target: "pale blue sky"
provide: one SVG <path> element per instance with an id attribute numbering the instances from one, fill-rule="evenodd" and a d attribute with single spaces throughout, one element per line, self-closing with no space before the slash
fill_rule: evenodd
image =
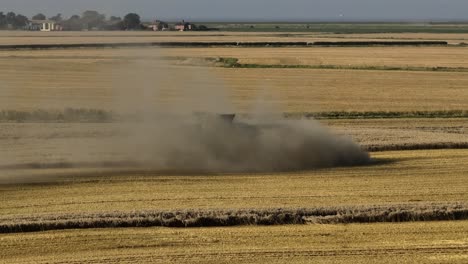
<path id="1" fill-rule="evenodd" d="M 421 20 L 468 19 L 468 0 L 228 0 L 82 0 L 0 0 L 0 11 L 13 11 L 30 16 L 39 12 L 51 16 L 57 13 L 62 13 L 66 16 L 78 14 L 87 9 L 96 10 L 109 15 L 122 15 L 129 12 L 137 12 L 144 18 L 178 19 L 183 18 L 194 20 L 302 20 Z"/>

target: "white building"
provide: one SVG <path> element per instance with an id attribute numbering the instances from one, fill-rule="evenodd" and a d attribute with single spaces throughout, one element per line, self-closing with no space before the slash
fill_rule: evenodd
<path id="1" fill-rule="evenodd" d="M 60 24 L 55 21 L 51 20 L 33 20 L 29 22 L 28 27 L 27 25 L 28 30 L 37 31 L 42 31 L 46 32 L 53 31 L 61 31 L 64 29 L 63 28 Z"/>

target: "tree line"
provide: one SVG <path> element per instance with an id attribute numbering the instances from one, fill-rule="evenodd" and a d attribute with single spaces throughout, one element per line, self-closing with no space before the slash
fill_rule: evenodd
<path id="1" fill-rule="evenodd" d="M 16 14 L 13 12 L 3 13 L 5 12 L 0 12 L 0 29 L 17 29 L 25 27 L 29 21 L 28 17 L 25 16 L 20 14 Z"/>
<path id="2" fill-rule="evenodd" d="M 123 18 L 115 16 L 110 16 L 107 20 L 105 15 L 100 13 L 96 11 L 86 11 L 81 15 L 74 15 L 67 19 L 62 19 L 60 13 L 54 17 L 60 19 L 49 18 L 55 21 L 60 22 L 64 29 L 65 30 L 133 30 L 144 29 L 139 15 L 134 13 L 129 13 Z"/>
<path id="3" fill-rule="evenodd" d="M 73 15 L 68 18 L 64 18 L 60 13 L 52 17 L 48 17 L 41 13 L 32 16 L 31 19 L 21 14 L 17 14 L 13 12 L 3 13 L 5 12 L 0 12 L 0 29 L 17 29 L 15 30 L 25 29 L 30 22 L 37 20 L 51 20 L 61 24 L 63 30 L 75 31 L 88 30 L 143 30 L 147 28 L 142 24 L 141 17 L 135 13 L 129 13 L 123 17 L 113 16 L 107 18 L 105 14 L 102 14 L 97 11 L 88 10 L 79 15 Z M 207 29 L 204 25 L 193 29 L 203 30 Z"/>
<path id="4" fill-rule="evenodd" d="M 12 12 L 5 13 L 0 11 L 0 29 L 23 29 L 27 26 L 29 22 L 37 20 L 51 20 L 61 24 L 64 30 L 128 30 L 143 29 L 143 28 L 139 14 L 131 13 L 127 14 L 124 18 L 112 16 L 107 19 L 105 15 L 95 11 L 90 10 L 84 12 L 80 15 L 74 15 L 66 19 L 62 17 L 62 13 L 48 18 L 42 12 L 31 17 L 31 19 L 21 14 L 16 14 Z"/>

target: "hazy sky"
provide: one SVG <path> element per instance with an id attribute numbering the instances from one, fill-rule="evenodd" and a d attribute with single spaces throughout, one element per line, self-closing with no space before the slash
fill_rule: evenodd
<path id="1" fill-rule="evenodd" d="M 59 13 L 69 16 L 73 14 L 78 14 L 87 9 L 97 10 L 108 15 L 122 15 L 129 12 L 137 12 L 144 18 L 149 19 L 157 17 L 163 19 L 176 19 L 183 18 L 195 20 L 325 20 L 329 19 L 338 20 L 405 20 L 468 19 L 468 0 L 0 0 L 0 11 L 15 11 L 29 16 L 41 12 L 49 16 Z"/>

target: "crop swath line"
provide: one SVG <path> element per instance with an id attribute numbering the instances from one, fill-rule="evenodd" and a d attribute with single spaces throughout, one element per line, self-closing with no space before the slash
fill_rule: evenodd
<path id="1" fill-rule="evenodd" d="M 51 110 L 39 109 L 31 111 L 5 110 L 0 110 L 0 123 L 34 123 L 38 122 L 53 123 L 111 123 L 123 121 L 136 120 L 136 117 L 129 115 L 123 116 L 113 112 L 101 109 L 75 108 L 66 108 L 63 110 Z M 287 112 L 283 113 L 284 118 L 290 119 L 311 118 L 320 120 L 351 119 L 376 119 L 425 118 L 429 119 L 434 118 L 468 118 L 468 110 L 441 110 L 437 111 L 340 111 L 318 112 Z M 243 113 L 237 115 L 244 117 L 249 118 L 249 114 Z"/>
<path id="2" fill-rule="evenodd" d="M 468 220 L 468 205 L 460 203 L 453 204 L 413 204 L 386 206 L 358 207 L 341 207 L 302 209 L 273 209 L 259 210 L 255 209 L 229 210 L 155 211 L 98 213 L 92 214 L 65 214 L 3 218 L 0 218 L 0 233 L 14 233 L 69 229 L 140 227 L 202 227 L 256 225 L 314 224 L 374 223 L 381 222 L 405 222 L 428 221 Z"/>

